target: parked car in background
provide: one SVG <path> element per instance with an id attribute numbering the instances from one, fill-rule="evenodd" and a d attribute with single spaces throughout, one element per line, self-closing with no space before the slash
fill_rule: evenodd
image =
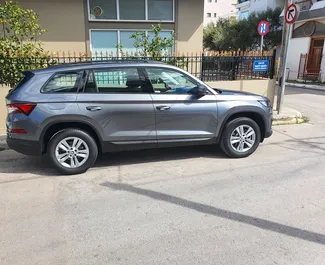
<path id="1" fill-rule="evenodd" d="M 152 61 L 113 61 L 100 63 L 96 62 L 58 65 L 43 69 L 25 72 L 24 77 L 18 86 L 8 93 L 6 99 L 8 111 L 7 124 L 7 142 L 12 149 L 27 155 L 40 155 L 47 154 L 54 166 L 63 174 L 78 174 L 87 171 L 96 161 L 98 154 L 108 152 L 188 145 L 219 144 L 227 156 L 235 158 L 247 157 L 255 151 L 263 140 L 272 135 L 272 108 L 269 100 L 265 97 L 244 93 L 211 88 L 193 76 L 176 67 Z"/>

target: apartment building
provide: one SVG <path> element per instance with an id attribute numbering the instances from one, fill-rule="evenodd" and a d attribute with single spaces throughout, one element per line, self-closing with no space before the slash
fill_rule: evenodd
<path id="1" fill-rule="evenodd" d="M 287 66 L 288 70 L 288 78 L 293 80 L 300 79 L 306 80 L 311 79 L 319 80 L 325 83 L 325 0 L 315 0 L 301 1 L 295 1 L 299 6 L 301 11 L 299 16 L 293 26 L 293 30 L 291 33 L 291 38 L 289 47 L 288 62 Z"/>
<path id="2" fill-rule="evenodd" d="M 236 7 L 238 10 L 238 18 L 241 19 L 246 19 L 249 15 L 250 14 L 254 12 L 260 12 L 265 10 L 268 8 L 274 9 L 278 7 L 283 7 L 284 3 L 284 0 L 237 0 L 237 4 Z"/>
<path id="3" fill-rule="evenodd" d="M 132 51 L 133 47 L 133 41 L 129 36 L 137 31 L 145 31 L 148 35 L 152 34 L 151 29 L 152 24 L 162 23 L 161 37 L 170 36 L 170 31 L 175 31 L 175 50 L 182 52 L 200 52 L 203 48 L 202 40 L 203 38 L 203 20 L 204 0 L 18 0 L 18 3 L 23 7 L 32 9 L 39 14 L 39 19 L 41 26 L 48 31 L 41 38 L 44 44 L 45 49 L 53 51 L 99 52 L 101 51 L 116 52 L 118 44 L 122 45 L 127 51 Z"/>
<path id="4" fill-rule="evenodd" d="M 237 16 L 237 7 L 236 9 L 237 0 L 205 0 L 204 7 L 204 26 L 205 26 L 210 23 L 215 23 L 217 22 L 219 18 L 232 18 L 230 17 L 236 18 Z"/>

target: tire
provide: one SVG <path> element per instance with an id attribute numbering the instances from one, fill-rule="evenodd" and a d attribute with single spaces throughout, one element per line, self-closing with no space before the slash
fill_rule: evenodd
<path id="1" fill-rule="evenodd" d="M 78 129 L 71 128 L 60 131 L 53 136 L 49 142 L 48 147 L 48 155 L 51 162 L 57 170 L 61 173 L 65 175 L 71 175 L 80 174 L 85 172 L 91 167 L 92 167 L 96 160 L 98 155 L 98 147 L 93 137 L 86 132 Z M 61 162 L 58 160 L 61 159 Z"/>
<path id="2" fill-rule="evenodd" d="M 261 131 L 257 123 L 251 119 L 244 117 L 240 117 L 242 118 L 237 118 L 227 123 L 223 131 L 220 142 L 220 146 L 224 153 L 228 156 L 232 158 L 242 158 L 247 157 L 254 153 L 258 147 L 260 143 L 261 137 Z M 242 127 L 244 131 L 244 135 L 240 132 Z M 254 131 L 254 135 L 249 135 L 253 132 L 248 128 L 250 128 Z M 239 136 L 242 134 L 243 137 Z"/>

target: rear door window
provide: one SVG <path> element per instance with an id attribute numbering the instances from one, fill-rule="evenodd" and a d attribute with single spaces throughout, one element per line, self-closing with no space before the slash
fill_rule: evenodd
<path id="1" fill-rule="evenodd" d="M 77 93 L 79 88 L 81 79 L 82 79 L 82 71 L 73 71 L 69 72 L 66 72 L 58 73 L 51 77 L 50 79 L 42 89 L 43 94 L 44 93 Z"/>
<path id="2" fill-rule="evenodd" d="M 152 89 L 146 83 L 139 73 L 137 68 L 112 68 L 110 69 L 99 69 L 89 73 L 88 80 L 84 92 L 87 93 L 132 93 L 148 93 L 148 89 Z"/>

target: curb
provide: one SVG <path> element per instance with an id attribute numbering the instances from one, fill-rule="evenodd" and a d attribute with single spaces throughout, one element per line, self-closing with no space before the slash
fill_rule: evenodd
<path id="1" fill-rule="evenodd" d="M 309 121 L 308 120 L 306 117 L 299 116 L 295 116 L 297 117 L 288 117 L 284 118 L 274 119 L 272 123 L 273 126 L 282 125 L 299 124 L 305 123 Z"/>
<path id="2" fill-rule="evenodd" d="M 320 91 L 324 91 L 325 93 L 325 86 L 312 85 L 304 84 L 287 83 L 286 82 L 286 86 L 298 88 L 313 90 Z"/>
<path id="3" fill-rule="evenodd" d="M 3 151 L 9 149 L 9 148 L 6 142 L 6 138 L 1 136 L 0 137 L 0 151 Z"/>

